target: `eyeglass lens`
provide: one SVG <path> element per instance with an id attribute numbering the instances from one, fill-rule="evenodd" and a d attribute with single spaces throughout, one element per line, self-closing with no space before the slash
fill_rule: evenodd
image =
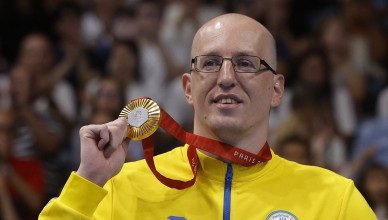
<path id="1" fill-rule="evenodd" d="M 233 66 L 235 71 L 238 72 L 259 72 L 260 70 L 260 58 L 252 56 L 236 56 L 231 59 Z M 231 58 L 224 58 L 220 56 L 209 56 L 205 55 L 207 56 L 200 56 L 196 57 L 196 67 L 198 71 L 205 72 L 218 72 L 222 66 L 223 60 Z"/>

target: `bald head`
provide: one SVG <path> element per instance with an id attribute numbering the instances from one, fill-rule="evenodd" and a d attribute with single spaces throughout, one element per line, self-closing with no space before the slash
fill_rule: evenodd
<path id="1" fill-rule="evenodd" d="M 223 46 L 225 50 L 230 49 L 237 49 L 234 51 L 240 50 L 240 53 L 247 53 L 247 55 L 254 55 L 266 60 L 273 68 L 276 68 L 276 51 L 274 38 L 270 32 L 261 24 L 255 20 L 245 15 L 237 14 L 231 13 L 233 14 L 224 14 L 213 19 L 204 24 L 197 32 L 194 38 L 192 46 L 191 57 L 194 57 L 209 52 L 208 54 L 213 53 L 222 53 L 217 51 L 212 51 L 212 48 L 218 41 L 227 39 L 224 43 L 228 42 L 228 45 L 224 44 Z M 233 48 L 233 42 L 240 42 L 238 41 L 254 42 L 254 48 Z"/>

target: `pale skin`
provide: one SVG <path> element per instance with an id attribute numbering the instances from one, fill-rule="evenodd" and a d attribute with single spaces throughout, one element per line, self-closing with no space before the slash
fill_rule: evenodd
<path id="1" fill-rule="evenodd" d="M 192 105 L 195 111 L 194 120 L 194 134 L 218 140 L 253 153 L 258 153 L 267 140 L 269 115 L 270 108 L 280 104 L 284 88 L 284 77 L 279 74 L 275 75 L 265 67 L 258 73 L 251 74 L 235 73 L 231 62 L 227 59 L 222 65 L 221 70 L 216 73 L 207 73 L 195 72 L 193 65 L 191 73 L 185 73 L 182 77 L 182 82 L 188 104 Z M 191 57 L 202 55 L 217 55 L 228 58 L 238 55 L 248 55 L 257 56 L 266 61 L 272 68 L 276 69 L 276 57 L 274 39 L 267 29 L 254 20 L 245 16 L 236 14 L 226 14 L 213 19 L 200 28 L 193 40 Z M 121 118 L 104 125 L 91 125 L 83 127 L 80 131 L 81 141 L 81 163 L 78 174 L 95 183 L 102 186 L 112 177 L 118 173 L 123 165 L 129 142 L 125 137 L 127 124 L 125 119 Z M 229 104 L 220 104 L 221 99 L 234 99 L 237 103 Z M 218 156 L 206 153 L 210 156 L 223 160 Z"/>

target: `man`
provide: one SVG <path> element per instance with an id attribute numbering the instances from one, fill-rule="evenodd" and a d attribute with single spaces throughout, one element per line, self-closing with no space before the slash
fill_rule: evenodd
<path id="1" fill-rule="evenodd" d="M 103 125 L 91 125 L 81 128 L 81 164 L 77 172 L 72 174 L 59 198 L 50 202 L 41 214 L 41 219 L 236 219 L 375 219 L 375 216 L 351 181 L 324 169 L 304 166 L 282 159 L 272 153 L 272 160 L 252 166 L 245 167 L 230 162 L 219 156 L 198 149 L 199 165 L 197 179 L 194 185 L 182 190 L 172 189 L 159 182 L 152 174 L 144 161 L 123 164 L 129 141 L 125 139 L 127 122 L 121 118 Z M 193 41 L 191 57 L 193 58 L 191 72 L 183 75 L 183 85 L 188 103 L 194 107 L 194 134 L 224 142 L 256 155 L 266 143 L 270 108 L 280 103 L 283 91 L 284 78 L 272 69 L 276 64 L 274 39 L 267 29 L 251 18 L 237 14 L 226 14 L 213 19 L 200 28 Z M 186 157 L 187 145 L 156 157 L 155 161 L 159 172 L 172 179 L 187 180 L 193 177 Z"/>

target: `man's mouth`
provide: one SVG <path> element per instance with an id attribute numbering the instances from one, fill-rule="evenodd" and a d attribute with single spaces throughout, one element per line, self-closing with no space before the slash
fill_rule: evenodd
<path id="1" fill-rule="evenodd" d="M 239 97 L 233 94 L 219 94 L 213 99 L 213 103 L 221 105 L 228 105 L 235 106 L 237 104 L 241 103 L 242 101 Z"/>
<path id="2" fill-rule="evenodd" d="M 231 98 L 225 98 L 221 99 L 217 101 L 216 102 L 216 103 L 225 104 L 236 104 L 237 102 L 235 99 Z"/>

